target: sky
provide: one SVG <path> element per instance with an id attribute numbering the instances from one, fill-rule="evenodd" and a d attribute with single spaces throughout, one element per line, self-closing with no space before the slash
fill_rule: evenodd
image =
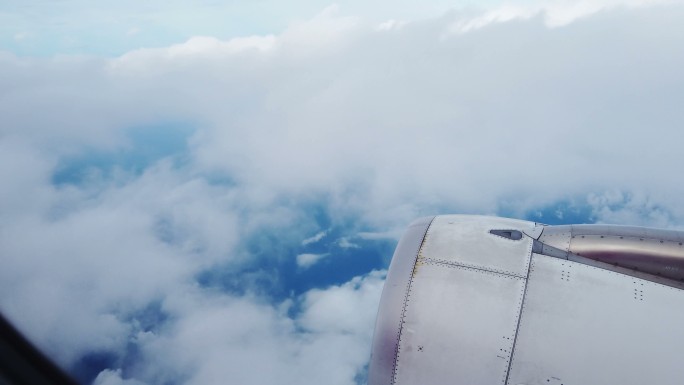
<path id="1" fill-rule="evenodd" d="M 684 2 L 676 1 L 614 0 L 570 1 L 350 1 L 334 3 L 316 0 L 285 3 L 273 1 L 139 1 L 32 0 L 0 3 L 0 311 L 82 384 L 108 385 L 175 384 L 364 384 L 376 311 L 391 254 L 406 225 L 419 216 L 452 213 L 497 215 L 547 223 L 612 223 L 684 229 L 684 181 L 680 178 L 684 157 Z"/>

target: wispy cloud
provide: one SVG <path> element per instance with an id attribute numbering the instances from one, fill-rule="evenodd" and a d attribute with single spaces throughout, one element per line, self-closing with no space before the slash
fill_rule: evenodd
<path id="1" fill-rule="evenodd" d="M 310 267 L 317 263 L 323 259 L 329 256 L 329 254 L 316 254 L 306 253 L 297 255 L 296 260 L 297 265 L 301 268 L 305 269 Z"/>
<path id="2" fill-rule="evenodd" d="M 304 246 L 317 243 L 320 241 L 327 235 L 328 231 L 326 230 L 327 231 L 323 231 L 319 232 L 313 236 L 306 239 L 302 241 L 302 245 Z"/>
<path id="3" fill-rule="evenodd" d="M 337 240 L 337 245 L 342 248 L 348 249 L 349 248 L 359 248 L 360 246 L 350 241 L 348 237 L 343 237 Z"/>

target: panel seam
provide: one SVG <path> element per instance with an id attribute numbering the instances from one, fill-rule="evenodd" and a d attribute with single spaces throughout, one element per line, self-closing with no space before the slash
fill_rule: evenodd
<path id="1" fill-rule="evenodd" d="M 517 319 L 517 323 L 513 340 L 510 357 L 508 362 L 508 366 L 505 379 L 504 384 L 507 385 L 510 379 L 511 370 L 513 362 L 513 358 L 515 354 L 516 345 L 522 319 L 523 312 L 525 304 L 527 290 L 529 283 L 529 279 L 532 263 L 533 252 L 532 251 L 532 242 L 528 251 L 527 273 L 524 281 L 524 285 L 520 307 Z"/>
<path id="2" fill-rule="evenodd" d="M 424 262 L 464 268 L 485 272 L 517 278 L 526 279 L 526 276 L 502 270 L 494 269 L 468 264 L 460 263 L 452 261 L 445 260 L 426 257 L 421 257 L 421 260 Z"/>

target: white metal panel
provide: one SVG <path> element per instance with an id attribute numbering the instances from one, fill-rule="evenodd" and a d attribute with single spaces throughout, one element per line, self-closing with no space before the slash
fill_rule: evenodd
<path id="1" fill-rule="evenodd" d="M 646 384 L 684 384 L 684 352 L 681 345 L 684 340 L 684 291 L 594 267 L 545 256 L 533 254 L 519 330 L 513 356 L 508 384 L 584 385 L 599 384 L 641 385 Z"/>
<path id="2" fill-rule="evenodd" d="M 452 384 L 500 384 L 505 381 L 522 299 L 525 279 L 513 276 L 419 259 L 415 267 L 408 298 L 404 312 L 395 373 L 393 384 L 409 385 Z M 513 256 L 499 254 L 501 258 Z"/>
<path id="3" fill-rule="evenodd" d="M 510 219 L 481 216 L 453 215 L 436 216 L 427 233 L 421 253 L 422 257 L 438 260 L 510 274 L 526 277 L 532 245 L 532 239 L 526 236 L 519 240 L 512 240 L 491 234 L 489 230 L 518 230 L 524 233 L 534 231 L 534 223 Z"/>

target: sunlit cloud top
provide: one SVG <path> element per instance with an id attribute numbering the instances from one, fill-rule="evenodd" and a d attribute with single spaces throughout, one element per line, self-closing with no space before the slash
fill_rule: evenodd
<path id="1" fill-rule="evenodd" d="M 293 24 L 307 20 L 327 8 L 339 9 L 341 14 L 355 17 L 367 23 L 384 27 L 440 17 L 448 13 L 456 13 L 465 16 L 451 28 L 462 31 L 498 21 L 506 21 L 516 18 L 528 18 L 543 14 L 549 25 L 564 25 L 573 20 L 602 10 L 620 7 L 636 7 L 668 2 L 664 0 L 616 0 L 580 1 L 553 0 L 542 3 L 530 0 L 501 1 L 497 0 L 462 0 L 456 1 L 436 0 L 428 2 L 394 1 L 387 0 L 371 2 L 356 0 L 344 0 L 333 3 L 326 0 L 295 1 L 286 3 L 270 0 L 248 1 L 223 1 L 205 0 L 188 3 L 184 1 L 105 1 L 95 3 L 83 0 L 64 0 L 58 1 L 31 0 L 0 5 L 0 49 L 24 55 L 85 54 L 116 56 L 135 49 L 162 47 L 183 42 L 195 36 L 210 36 L 224 40 L 241 37 L 279 34 Z"/>

